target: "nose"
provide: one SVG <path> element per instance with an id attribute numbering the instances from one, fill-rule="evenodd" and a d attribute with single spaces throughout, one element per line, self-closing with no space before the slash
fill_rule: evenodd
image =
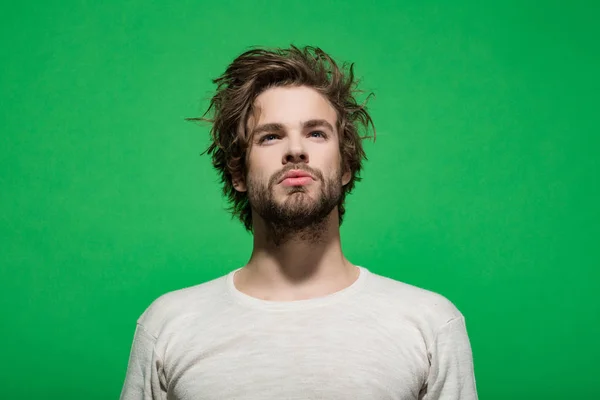
<path id="1" fill-rule="evenodd" d="M 284 158 L 283 162 L 284 164 L 291 163 L 308 163 L 308 156 L 305 152 L 301 151 L 289 151 L 291 152 L 287 152 Z"/>
<path id="2" fill-rule="evenodd" d="M 282 161 L 284 165 L 288 163 L 308 163 L 309 159 L 308 154 L 300 141 L 296 142 L 297 141 L 290 141 L 289 147 L 287 148 Z"/>

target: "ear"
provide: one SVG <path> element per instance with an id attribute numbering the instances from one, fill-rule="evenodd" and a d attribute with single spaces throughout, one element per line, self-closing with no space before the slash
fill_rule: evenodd
<path id="1" fill-rule="evenodd" d="M 347 185 L 350 181 L 352 177 L 352 174 L 350 168 L 347 166 L 346 165 L 345 171 L 342 176 L 342 182 L 343 186 Z"/>
<path id="2" fill-rule="evenodd" d="M 246 183 L 244 178 L 238 175 L 234 175 L 232 179 L 232 184 L 234 188 L 235 189 L 239 192 L 246 192 L 247 188 Z"/>

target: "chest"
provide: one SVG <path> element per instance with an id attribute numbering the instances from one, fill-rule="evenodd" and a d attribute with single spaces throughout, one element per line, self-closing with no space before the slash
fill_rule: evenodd
<path id="1" fill-rule="evenodd" d="M 345 316 L 326 318 L 277 318 L 252 320 L 244 328 L 191 330 L 179 336 L 185 340 L 170 341 L 164 351 L 164 372 L 168 386 L 169 398 L 178 399 L 389 399 L 401 400 L 417 399 L 428 372 L 428 358 L 424 343 L 417 329 L 409 323 L 388 323 L 384 321 L 361 321 Z"/>

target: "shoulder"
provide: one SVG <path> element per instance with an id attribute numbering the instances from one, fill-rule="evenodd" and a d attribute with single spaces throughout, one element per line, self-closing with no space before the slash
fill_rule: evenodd
<path id="1" fill-rule="evenodd" d="M 409 318 L 426 324 L 434 329 L 443 325 L 452 320 L 464 317 L 461 312 L 452 301 L 440 293 L 413 285 L 388 277 L 371 272 L 369 282 L 367 293 L 373 301 L 377 301 L 388 312 L 400 313 Z"/>
<path id="2" fill-rule="evenodd" d="M 226 289 L 225 275 L 200 284 L 166 293 L 155 299 L 144 311 L 138 319 L 138 324 L 142 325 L 146 331 L 155 337 L 159 335 L 161 329 L 172 322 L 189 315 L 217 308 L 221 300 Z"/>

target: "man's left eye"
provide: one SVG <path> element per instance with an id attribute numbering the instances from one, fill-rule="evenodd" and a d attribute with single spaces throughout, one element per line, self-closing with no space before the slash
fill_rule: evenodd
<path id="1" fill-rule="evenodd" d="M 325 137 L 325 136 L 324 132 L 320 131 L 314 131 L 309 134 L 313 137 Z"/>

